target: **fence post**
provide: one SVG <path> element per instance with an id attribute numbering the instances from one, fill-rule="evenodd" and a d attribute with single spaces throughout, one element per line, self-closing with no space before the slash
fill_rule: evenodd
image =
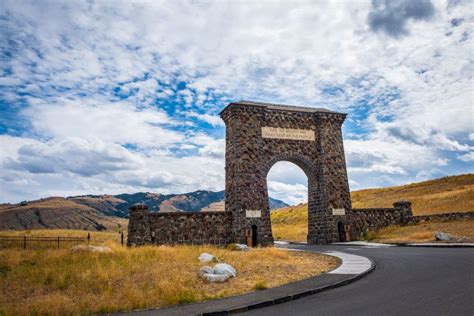
<path id="1" fill-rule="evenodd" d="M 121 232 L 121 244 L 123 247 L 124 243 L 124 235 L 122 230 Z"/>
<path id="2" fill-rule="evenodd" d="M 60 247 L 60 238 L 58 235 L 57 242 L 58 250 Z"/>
<path id="3" fill-rule="evenodd" d="M 89 245 L 90 241 L 90 233 L 88 233 L 87 238 L 87 242 Z"/>
<path id="4" fill-rule="evenodd" d="M 23 248 L 26 249 L 26 236 L 24 236 L 23 244 Z"/>

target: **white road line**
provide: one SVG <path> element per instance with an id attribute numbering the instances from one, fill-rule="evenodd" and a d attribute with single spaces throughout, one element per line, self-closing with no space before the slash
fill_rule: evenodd
<path id="1" fill-rule="evenodd" d="M 355 246 L 359 246 L 374 247 L 372 248 L 379 247 L 393 247 L 397 245 L 378 243 L 376 243 L 364 241 L 351 241 L 353 242 L 348 242 L 334 243 L 332 244 L 339 245 Z"/>
<path id="2" fill-rule="evenodd" d="M 324 254 L 335 256 L 342 260 L 342 264 L 336 269 L 327 274 L 358 274 L 363 273 L 370 269 L 372 265 L 371 261 L 367 258 L 362 256 L 334 251 L 327 252 Z"/>

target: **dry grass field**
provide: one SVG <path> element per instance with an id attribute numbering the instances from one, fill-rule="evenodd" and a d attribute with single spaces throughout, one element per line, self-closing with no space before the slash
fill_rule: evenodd
<path id="1" fill-rule="evenodd" d="M 424 215 L 448 212 L 457 212 L 474 211 L 474 174 L 465 174 L 467 175 L 454 176 L 396 187 L 363 190 L 351 192 L 351 199 L 353 208 L 388 207 L 393 207 L 393 202 L 400 200 L 408 200 L 412 202 L 412 207 L 414 215 Z M 307 229 L 307 204 L 304 204 L 280 209 L 272 212 L 271 216 L 273 235 L 276 240 L 281 239 L 295 241 L 306 241 Z M 470 227 L 474 230 L 473 226 Z"/>
<path id="2" fill-rule="evenodd" d="M 402 186 L 376 189 L 370 189 L 351 192 L 352 208 L 391 207 L 396 200 L 408 200 L 412 202 L 412 207 L 414 215 L 426 215 L 449 212 L 453 212 L 474 211 L 474 174 L 467 174 L 465 175 L 453 176 L 417 183 Z"/>
<path id="3" fill-rule="evenodd" d="M 385 243 L 397 243 L 420 242 L 435 242 L 435 232 L 440 231 L 446 232 L 457 238 L 466 237 L 470 239 L 469 242 L 474 242 L 474 222 L 474 219 L 465 220 L 442 222 L 428 222 L 400 227 L 401 226 L 390 226 L 368 235 L 368 240 Z"/>
<path id="4" fill-rule="evenodd" d="M 55 229 L 59 228 L 74 229 L 96 230 L 107 229 L 117 230 L 122 229 L 127 226 L 127 220 L 119 217 L 107 216 L 93 208 L 61 197 L 51 197 L 23 205 L 19 204 L 12 205 L 8 204 L 0 204 L 0 230 L 17 229 L 39 229 L 50 228 Z"/>
<path id="5" fill-rule="evenodd" d="M 91 232 L 92 244 L 106 245 L 114 250 L 110 253 L 73 252 L 68 248 L 33 250 L 11 249 L 0 250 L 0 315 L 39 315 L 44 314 L 57 315 L 103 313 L 164 306 L 183 303 L 187 303 L 228 296 L 279 285 L 323 273 L 336 267 L 338 263 L 337 258 L 313 254 L 283 251 L 272 248 L 253 249 L 249 252 L 240 252 L 209 246 L 171 246 L 129 248 L 120 246 L 118 232 Z M 198 275 L 199 268 L 203 265 L 197 259 L 201 252 L 209 252 L 238 269 L 238 277 L 222 284 L 209 284 L 200 279 Z M 86 236 L 88 232 L 67 230 L 41 230 L 26 232 L 32 236 Z M 8 231 L 1 235 L 24 235 L 24 231 Z"/>
<path id="6" fill-rule="evenodd" d="M 271 213 L 272 232 L 275 240 L 305 241 L 306 241 L 307 237 L 307 223 L 308 219 L 307 204 L 299 204 L 301 205 L 292 206 L 275 211 Z"/>

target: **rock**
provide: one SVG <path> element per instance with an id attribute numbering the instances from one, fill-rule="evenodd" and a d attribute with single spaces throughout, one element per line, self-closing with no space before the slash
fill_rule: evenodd
<path id="1" fill-rule="evenodd" d="M 199 261 L 204 262 L 211 262 L 215 260 L 217 260 L 218 259 L 214 256 L 208 253 L 201 253 L 199 257 L 198 256 Z"/>
<path id="2" fill-rule="evenodd" d="M 214 273 L 217 274 L 222 275 L 226 275 L 230 277 L 236 277 L 237 275 L 236 269 L 231 266 L 231 265 L 224 263 L 219 263 L 214 266 Z"/>
<path id="3" fill-rule="evenodd" d="M 88 245 L 88 246 L 83 245 L 79 245 L 71 248 L 71 251 L 74 252 L 92 252 L 109 253 L 114 251 L 109 247 L 99 246 L 92 246 Z"/>
<path id="4" fill-rule="evenodd" d="M 439 231 L 435 233 L 435 237 L 437 241 L 452 241 L 454 239 L 450 234 L 443 232 L 439 232 Z"/>
<path id="5" fill-rule="evenodd" d="M 207 273 L 201 276 L 203 279 L 211 283 L 221 283 L 226 282 L 229 278 L 229 276 L 224 274 L 215 274 L 211 273 L 207 274 Z"/>
<path id="6" fill-rule="evenodd" d="M 235 244 L 236 248 L 236 250 L 243 251 L 249 251 L 250 249 L 247 245 L 243 244 Z"/>
<path id="7" fill-rule="evenodd" d="M 470 240 L 470 238 L 465 236 L 464 236 L 460 237 L 460 238 L 455 241 L 459 243 L 469 242 Z"/>
<path id="8" fill-rule="evenodd" d="M 206 274 L 214 274 L 214 269 L 212 267 L 206 266 L 204 266 L 200 268 L 199 276 L 200 275 L 202 277 Z"/>

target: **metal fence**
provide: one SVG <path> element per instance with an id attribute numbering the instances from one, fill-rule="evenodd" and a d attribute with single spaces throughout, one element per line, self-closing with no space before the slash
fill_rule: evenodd
<path id="1" fill-rule="evenodd" d="M 86 243 L 90 243 L 90 236 L 88 233 L 87 237 L 63 237 L 59 236 L 55 237 L 29 236 L 0 236 L 0 248 L 18 248 L 27 249 L 50 248 L 58 248 L 79 244 Z"/>

